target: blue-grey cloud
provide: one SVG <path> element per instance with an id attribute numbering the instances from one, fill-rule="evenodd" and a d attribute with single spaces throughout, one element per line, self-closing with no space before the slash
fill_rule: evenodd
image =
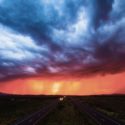
<path id="1" fill-rule="evenodd" d="M 93 75 L 98 73 L 100 74 L 115 73 L 119 72 L 124 71 L 125 67 L 125 25 L 125 2 L 121 0 L 67 0 L 36 0 L 38 1 L 30 0 L 0 0 L 0 79 L 4 80 L 22 77 L 45 75 L 67 75 L 71 76 L 74 75 L 78 76 Z"/>

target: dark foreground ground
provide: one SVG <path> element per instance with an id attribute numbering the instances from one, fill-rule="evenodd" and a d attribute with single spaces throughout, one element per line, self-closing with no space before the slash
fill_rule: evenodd
<path id="1" fill-rule="evenodd" d="M 59 100 L 59 102 L 57 106 L 55 107 L 53 111 L 48 114 L 45 118 L 36 123 L 36 125 L 97 125 L 97 124 L 94 120 L 90 118 L 86 112 L 82 113 L 74 106 L 70 98 L 72 97 L 63 97 L 63 100 L 60 100 L 60 96 L 24 96 L 6 95 L 1 95 L 0 98 L 0 125 L 15 125 L 13 124 L 21 120 L 33 113 L 40 110 L 53 102 L 53 100 Z M 104 96 L 85 96 L 73 97 L 74 99 L 79 101 L 81 103 L 86 104 L 96 110 L 100 112 L 101 112 L 107 116 L 122 122 L 123 123 L 125 123 L 125 95 L 114 95 L 106 96 L 102 95 Z"/>
<path id="2" fill-rule="evenodd" d="M 125 123 L 125 95 L 104 95 L 100 96 L 93 96 L 79 97 L 80 100 L 84 103 L 86 103 L 93 107 L 101 112 L 102 112 L 107 115 L 114 118 L 119 120 Z"/>
<path id="3" fill-rule="evenodd" d="M 0 98 L 0 125 L 10 125 L 10 124 L 15 122 L 21 120 L 34 112 L 38 111 L 39 110 L 50 103 L 51 103 L 52 100 L 58 98 L 58 95 L 57 97 L 55 96 L 27 96 L 11 95 L 1 95 Z"/>

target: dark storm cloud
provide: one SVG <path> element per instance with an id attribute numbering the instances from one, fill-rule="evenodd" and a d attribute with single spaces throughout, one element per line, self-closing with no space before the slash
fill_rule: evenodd
<path id="1" fill-rule="evenodd" d="M 32 0 L 26 0 L 28 1 L 22 0 L 12 0 L 14 1 L 3 0 L 3 1 L 0 6 L 0 22 L 5 25 L 10 27 L 15 30 L 24 34 L 26 34 L 30 35 L 34 38 L 36 38 L 38 37 L 41 43 L 44 40 L 50 40 L 48 36 L 48 33 L 50 33 L 49 28 L 52 27 L 60 27 L 60 26 L 64 27 L 67 25 L 68 21 L 73 21 L 73 16 L 75 16 L 80 5 L 81 1 L 81 0 L 77 3 L 72 0 L 68 2 L 64 0 L 64 2 L 49 1 L 39 0 L 36 1 Z M 62 12 L 62 16 L 58 15 Z M 65 20 L 64 22 L 61 20 Z M 53 18 L 57 17 L 56 18 L 56 19 Z"/>
<path id="2" fill-rule="evenodd" d="M 124 5 L 125 7 L 125 2 L 121 0 L 67 0 L 45 0 L 36 0 L 38 1 L 30 0 L 0 0 L 0 79 L 3 80 L 16 79 L 14 78 L 37 76 L 62 76 L 71 76 L 75 75 L 77 77 L 88 76 L 98 74 L 118 73 L 125 70 L 125 12 Z"/>
<path id="3" fill-rule="evenodd" d="M 110 12 L 111 10 L 112 12 L 112 5 L 114 1 L 115 0 L 100 0 L 102 1 L 98 0 L 94 0 L 95 4 L 93 4 L 93 10 L 95 11 L 94 14 L 93 20 L 95 27 L 97 27 L 101 25 L 101 24 L 106 22 L 107 21 L 108 21 L 110 14 L 109 16 Z"/>

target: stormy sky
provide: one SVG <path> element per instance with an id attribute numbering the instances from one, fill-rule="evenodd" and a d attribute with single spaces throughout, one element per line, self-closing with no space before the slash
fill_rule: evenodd
<path id="1" fill-rule="evenodd" d="M 119 73 L 125 71 L 125 0 L 0 0 L 0 81 L 6 81 L 12 79 L 35 77 L 43 77 L 54 76 L 58 77 L 62 76 L 77 77 L 83 77 L 97 75 L 102 75 Z"/>

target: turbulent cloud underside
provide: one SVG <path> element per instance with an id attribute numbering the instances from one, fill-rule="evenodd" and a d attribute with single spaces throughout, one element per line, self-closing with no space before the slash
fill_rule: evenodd
<path id="1" fill-rule="evenodd" d="M 125 1 L 121 0 L 36 0 L 0 0 L 0 81 L 23 77 L 38 76 L 44 77 L 49 76 L 71 76 L 80 77 L 89 76 L 97 74 L 101 74 L 116 73 L 120 72 L 125 71 L 125 6 Z"/>

